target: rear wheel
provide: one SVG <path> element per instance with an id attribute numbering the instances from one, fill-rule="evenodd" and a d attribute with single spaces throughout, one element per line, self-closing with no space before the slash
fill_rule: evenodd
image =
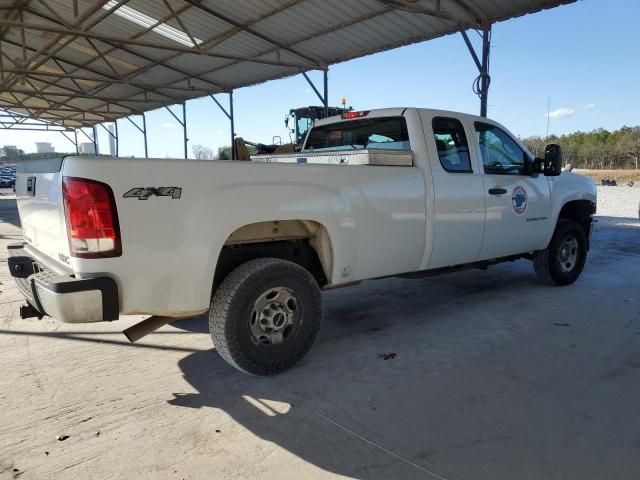
<path id="1" fill-rule="evenodd" d="M 317 282 L 308 271 L 296 263 L 274 258 L 262 258 L 247 262 L 239 266 L 226 277 L 214 295 L 209 316 L 210 331 L 215 347 L 224 360 L 243 372 L 261 376 L 277 374 L 293 366 L 308 352 L 318 332 L 322 317 L 321 295 Z"/>
<path id="2" fill-rule="evenodd" d="M 533 259 L 534 269 L 538 277 L 545 282 L 561 286 L 573 283 L 580 275 L 584 267 L 587 255 L 587 242 L 584 230 L 580 224 L 572 220 L 560 220 L 557 226 L 551 241 L 547 249 L 535 253 Z"/>

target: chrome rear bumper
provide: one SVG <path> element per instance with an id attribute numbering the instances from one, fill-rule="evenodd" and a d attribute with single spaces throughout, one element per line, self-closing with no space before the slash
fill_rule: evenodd
<path id="1" fill-rule="evenodd" d="M 25 244 L 14 244 L 8 246 L 9 257 L 8 262 L 9 268 L 18 288 L 29 304 L 39 312 L 38 316 L 49 315 L 63 322 L 80 323 L 117 320 L 119 316 L 119 306 L 117 286 L 114 280 L 110 278 L 100 278 L 78 279 L 71 275 L 63 275 L 52 272 L 34 258 L 25 248 Z"/>

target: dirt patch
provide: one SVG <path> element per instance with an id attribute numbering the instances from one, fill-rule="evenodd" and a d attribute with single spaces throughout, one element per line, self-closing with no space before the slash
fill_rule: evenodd
<path id="1" fill-rule="evenodd" d="M 590 177 L 599 185 L 603 179 L 613 179 L 620 185 L 626 184 L 627 182 L 632 181 L 635 183 L 640 183 L 640 170 L 598 170 L 574 169 L 573 172 Z"/>

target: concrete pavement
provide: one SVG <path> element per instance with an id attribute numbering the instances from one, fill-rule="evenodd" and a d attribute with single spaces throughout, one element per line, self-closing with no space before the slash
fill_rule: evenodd
<path id="1" fill-rule="evenodd" d="M 103 324 L 69 325 L 50 319 L 19 320 L 17 309 L 22 301 L 6 269 L 5 245 L 20 239 L 14 200 L 1 199 L 0 210 L 0 478 L 39 479 L 323 479 L 334 478 L 383 479 L 637 479 L 640 472 L 640 226 L 638 219 L 601 218 L 593 236 L 593 248 L 583 276 L 572 287 L 552 288 L 537 283 L 527 260 L 488 269 L 419 280 L 389 279 L 367 282 L 358 287 L 325 293 L 325 323 L 314 349 L 298 367 L 275 378 L 252 378 L 235 371 L 216 356 L 203 318 L 177 322 L 131 346 L 120 332 L 138 318 Z"/>

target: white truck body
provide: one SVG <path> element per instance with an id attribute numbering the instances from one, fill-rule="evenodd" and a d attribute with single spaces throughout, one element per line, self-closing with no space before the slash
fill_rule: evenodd
<path id="1" fill-rule="evenodd" d="M 117 313 L 180 317 L 206 312 L 210 307 L 216 271 L 223 248 L 305 238 L 319 257 L 325 279 L 322 288 L 330 288 L 378 277 L 471 264 L 541 251 L 548 246 L 564 207 L 574 201 L 596 205 L 596 187 L 590 179 L 569 173 L 553 176 L 508 172 L 497 174 L 485 173 L 476 122 L 501 129 L 528 157 L 533 158 L 524 145 L 499 124 L 488 119 L 465 114 L 418 108 L 394 108 L 368 111 L 366 119 L 402 118 L 409 138 L 404 152 L 387 152 L 401 161 L 384 166 L 385 153 L 375 149 L 365 152 L 352 148 L 320 152 L 305 150 L 299 154 L 255 159 L 251 162 L 132 158 L 68 157 L 61 160 L 22 162 L 18 167 L 16 196 L 25 239 L 20 255 L 35 258 L 41 268 L 78 279 L 111 278 L 117 287 Z M 119 256 L 103 258 L 77 258 L 70 251 L 62 194 L 63 176 L 94 180 L 107 184 L 113 191 L 123 250 Z M 453 119 L 462 124 L 468 145 L 469 171 L 447 171 L 440 156 L 443 143 L 434 136 L 433 121 L 440 118 Z M 334 117 L 318 121 L 309 134 L 324 126 L 337 126 L 362 119 Z M 103 321 L 97 313 L 88 315 L 77 308 L 62 321 Z M 179 199 L 167 194 L 144 195 L 148 188 L 174 187 L 180 189 Z M 346 156 L 361 157 L 357 165 L 339 160 Z M 35 192 L 28 190 L 28 179 L 35 183 Z M 496 188 L 505 190 L 503 194 L 488 194 Z M 293 159 L 312 157 L 303 164 Z M 320 163 L 313 163 L 318 156 L 326 159 Z"/>

